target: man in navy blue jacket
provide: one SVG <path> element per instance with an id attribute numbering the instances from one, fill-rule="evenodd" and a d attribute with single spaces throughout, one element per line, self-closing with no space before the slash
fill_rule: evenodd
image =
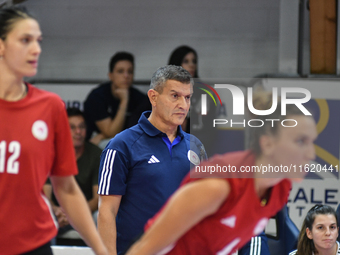
<path id="1" fill-rule="evenodd" d="M 193 81 L 189 73 L 180 66 L 166 66 L 158 69 L 152 77 L 148 95 L 152 108 L 152 112 L 144 112 L 139 120 L 138 124 L 118 134 L 111 140 L 102 153 L 99 176 L 99 187 L 98 192 L 100 196 L 99 203 L 98 228 L 99 232 L 111 254 L 122 254 L 131 242 L 142 232 L 146 221 L 155 214 L 178 187 L 184 177 L 194 165 L 198 165 L 200 161 L 206 159 L 206 154 L 202 143 L 195 137 L 186 133 L 180 127 L 186 117 L 190 106 L 190 99 L 192 92 Z"/>

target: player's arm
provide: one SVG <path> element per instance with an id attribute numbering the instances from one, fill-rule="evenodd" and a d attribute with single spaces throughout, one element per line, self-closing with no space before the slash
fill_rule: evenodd
<path id="1" fill-rule="evenodd" d="M 67 176 L 63 177 L 57 176 L 51 176 L 50 179 L 53 187 L 54 193 L 59 203 L 64 210 L 71 224 L 80 234 L 88 245 L 93 248 L 94 252 L 99 255 L 108 254 L 106 248 L 97 231 L 89 209 L 85 198 L 83 194 L 75 180 L 74 176 Z"/>
<path id="2" fill-rule="evenodd" d="M 117 254 L 116 243 L 117 232 L 116 225 L 116 216 L 121 203 L 121 199 L 125 192 L 127 186 L 128 164 L 128 159 L 117 149 L 122 141 L 118 139 L 113 139 L 109 146 L 103 151 L 100 157 L 99 177 L 98 181 L 99 185 L 98 191 L 99 197 L 98 215 L 97 219 L 98 229 L 101 236 L 111 255 L 113 254 Z"/>
<path id="3" fill-rule="evenodd" d="M 69 224 L 68 220 L 65 214 L 60 206 L 55 205 L 52 199 L 52 185 L 49 183 L 45 183 L 43 187 L 43 190 L 45 195 L 49 201 L 51 205 L 53 211 L 58 221 L 59 227 L 63 227 Z"/>
<path id="4" fill-rule="evenodd" d="M 118 89 L 116 90 L 115 91 L 115 96 L 120 99 L 120 103 L 115 116 L 114 118 L 110 118 L 110 117 L 97 121 L 95 123 L 100 131 L 100 133 L 106 137 L 107 138 L 111 138 L 121 131 L 122 131 L 125 120 L 125 116 L 127 111 L 128 106 L 129 94 L 129 90 L 127 89 Z"/>
<path id="5" fill-rule="evenodd" d="M 98 190 L 98 185 L 93 185 L 92 188 L 92 192 L 93 196 L 91 200 L 88 201 L 88 203 L 90 210 L 92 213 L 96 211 L 97 209 L 98 211 L 98 201 L 99 195 L 97 194 Z"/>
<path id="6" fill-rule="evenodd" d="M 99 205 L 97 223 L 98 221 L 98 229 L 99 233 L 108 249 L 110 255 L 117 255 L 116 240 L 117 235 L 116 226 L 116 217 L 120 204 L 121 199 L 122 195 L 99 195 Z"/>
<path id="7" fill-rule="evenodd" d="M 161 214 L 149 230 L 147 230 L 140 240 L 136 242 L 128 252 L 127 255 L 150 255 L 155 254 L 163 249 L 177 240 L 190 229 L 204 218 L 216 212 L 228 196 L 230 189 L 229 183 L 223 179 L 203 179 L 188 184 L 179 189 L 171 198 Z"/>

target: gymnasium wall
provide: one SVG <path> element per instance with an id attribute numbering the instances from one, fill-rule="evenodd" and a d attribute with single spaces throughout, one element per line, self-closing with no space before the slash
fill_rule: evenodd
<path id="1" fill-rule="evenodd" d="M 148 80 L 157 68 L 167 63 L 171 51 L 179 45 L 186 44 L 193 47 L 198 52 L 199 60 L 199 75 L 206 78 L 249 77 L 262 73 L 274 73 L 278 71 L 279 37 L 280 0 L 227 0 L 174 0 L 170 1 L 158 0 L 71 0 L 28 0 L 25 4 L 39 19 L 43 33 L 42 54 L 37 79 L 105 79 L 107 75 L 109 58 L 117 51 L 123 50 L 132 52 L 136 59 L 135 80 Z"/>

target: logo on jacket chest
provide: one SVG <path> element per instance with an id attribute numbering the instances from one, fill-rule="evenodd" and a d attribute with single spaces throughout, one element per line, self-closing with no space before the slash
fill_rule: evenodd
<path id="1" fill-rule="evenodd" d="M 200 159 L 198 155 L 192 150 L 189 150 L 187 156 L 190 162 L 195 165 L 199 165 L 200 163 Z"/>
<path id="2" fill-rule="evenodd" d="M 34 137 L 39 140 L 42 141 L 46 140 L 48 136 L 48 127 L 46 123 L 42 120 L 38 120 L 33 123 L 31 130 Z"/>
<path id="3" fill-rule="evenodd" d="M 160 160 L 153 155 L 152 155 L 149 160 L 148 162 L 149 164 L 160 163 Z"/>

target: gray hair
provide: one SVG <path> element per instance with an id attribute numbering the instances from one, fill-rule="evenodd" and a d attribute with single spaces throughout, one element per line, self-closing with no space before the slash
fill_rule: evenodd
<path id="1" fill-rule="evenodd" d="M 169 65 L 158 68 L 151 78 L 150 89 L 154 89 L 160 93 L 162 93 L 165 83 L 169 80 L 174 80 L 185 84 L 189 84 L 189 82 L 192 87 L 194 83 L 194 82 L 192 77 L 189 72 L 180 66 L 170 65 Z"/>

